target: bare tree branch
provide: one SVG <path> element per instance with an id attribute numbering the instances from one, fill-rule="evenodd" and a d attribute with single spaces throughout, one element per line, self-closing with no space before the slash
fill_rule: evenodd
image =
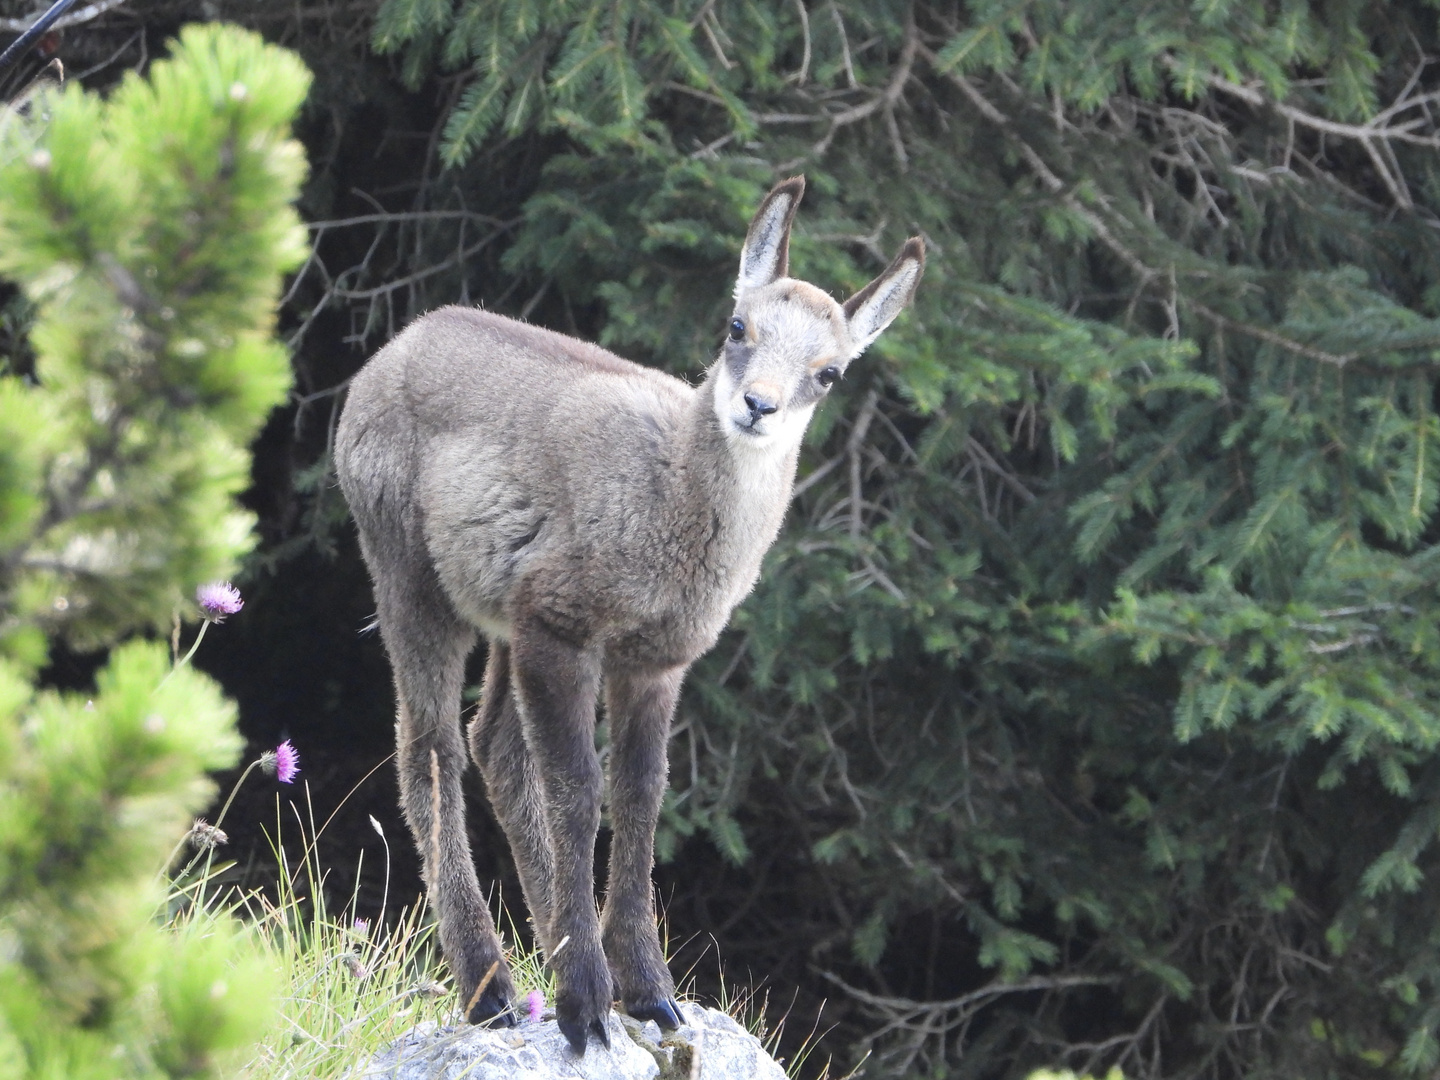
<path id="1" fill-rule="evenodd" d="M 63 16 L 52 24 L 52 29 L 60 29 L 88 22 L 123 4 L 126 0 L 97 0 L 97 2 L 79 10 Z M 22 33 L 30 28 L 41 16 L 44 12 L 37 12 L 34 16 L 27 18 L 0 18 L 0 31 Z"/>
<path id="2" fill-rule="evenodd" d="M 906 36 L 892 78 L 885 88 L 859 104 L 824 117 L 817 115 L 816 119 L 828 119 L 830 128 L 811 150 L 812 156 L 819 157 L 823 155 L 840 129 L 868 117 L 881 110 L 892 111 L 901 98 L 912 71 L 914 60 L 920 47 L 918 31 L 912 19 L 906 27 Z M 908 156 L 901 145 L 896 158 L 903 168 L 907 163 Z M 892 137 L 898 142 L 898 128 Z"/>
<path id="3" fill-rule="evenodd" d="M 1423 109 L 1426 105 L 1440 103 L 1440 91 L 1406 98 L 1418 80 L 1418 72 L 1396 101 L 1363 124 L 1348 124 L 1323 118 L 1270 98 L 1256 87 L 1237 84 L 1213 75 L 1208 82 L 1214 88 L 1238 98 L 1257 108 L 1266 108 L 1304 127 L 1324 133 L 1362 141 L 1373 140 L 1392 140 L 1432 148 L 1440 148 L 1440 134 L 1417 135 L 1414 130 L 1430 123 L 1427 117 L 1420 117 L 1398 124 L 1388 123 L 1400 113 L 1413 108 Z"/>

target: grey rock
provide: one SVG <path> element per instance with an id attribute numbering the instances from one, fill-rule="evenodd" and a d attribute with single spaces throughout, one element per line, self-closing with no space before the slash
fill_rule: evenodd
<path id="1" fill-rule="evenodd" d="M 574 1056 L 553 1018 L 508 1029 L 423 1025 L 402 1036 L 355 1073 L 354 1080 L 609 1080 L 786 1080 L 782 1067 L 766 1053 L 758 1040 L 724 1012 L 689 1004 L 681 1006 L 685 1024 L 675 1032 L 664 1033 L 652 1022 L 641 1023 L 613 1012 L 608 1018 L 609 1050 L 592 1039 L 584 1056 Z"/>

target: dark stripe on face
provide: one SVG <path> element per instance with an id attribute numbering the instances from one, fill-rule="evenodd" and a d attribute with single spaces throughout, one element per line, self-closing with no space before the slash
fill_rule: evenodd
<path id="1" fill-rule="evenodd" d="M 825 397 L 828 392 L 828 388 L 822 386 L 812 373 L 807 375 L 796 390 L 791 400 L 791 405 L 798 408 L 802 408 Z"/>
<path id="2" fill-rule="evenodd" d="M 726 366 L 732 380 L 737 386 L 741 384 L 753 353 L 753 347 L 745 342 L 737 342 L 727 341 L 725 348 L 724 359 Z"/>

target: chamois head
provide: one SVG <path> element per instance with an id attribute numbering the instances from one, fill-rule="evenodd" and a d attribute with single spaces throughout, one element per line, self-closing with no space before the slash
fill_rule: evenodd
<path id="1" fill-rule="evenodd" d="M 917 237 L 909 238 L 886 270 L 842 305 L 814 285 L 787 276 L 789 234 L 795 211 L 804 191 L 804 177 L 795 177 L 778 184 L 765 199 L 749 228 L 742 252 L 734 308 L 714 385 L 714 409 L 731 445 L 789 451 L 798 444 L 816 406 L 849 365 L 909 303 L 924 269 L 924 243 Z"/>

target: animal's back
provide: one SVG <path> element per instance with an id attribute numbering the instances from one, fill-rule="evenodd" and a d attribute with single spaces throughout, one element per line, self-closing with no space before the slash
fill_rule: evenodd
<path id="1" fill-rule="evenodd" d="M 673 431 L 694 392 L 683 382 L 579 340 L 472 308 L 446 307 L 419 319 L 375 355 L 353 381 L 337 438 L 337 465 L 342 486 L 357 519 L 368 559 L 411 559 L 425 550 L 455 607 L 474 623 L 504 636 L 500 606 L 520 572 L 558 546 L 573 545 L 577 499 L 620 508 L 653 482 L 665 463 L 655 450 Z"/>
<path id="2" fill-rule="evenodd" d="M 508 420 L 513 424 L 545 423 L 555 408 L 574 408 L 577 396 L 566 392 L 583 383 L 590 395 L 608 386 L 640 383 L 680 402 L 690 391 L 685 384 L 658 371 L 627 361 L 593 344 L 477 309 L 452 306 L 437 310 L 413 322 L 365 365 L 352 382 L 345 418 L 361 412 L 368 427 L 387 413 L 391 424 L 402 422 L 394 410 L 404 409 L 404 422 L 429 432 L 487 425 Z"/>

